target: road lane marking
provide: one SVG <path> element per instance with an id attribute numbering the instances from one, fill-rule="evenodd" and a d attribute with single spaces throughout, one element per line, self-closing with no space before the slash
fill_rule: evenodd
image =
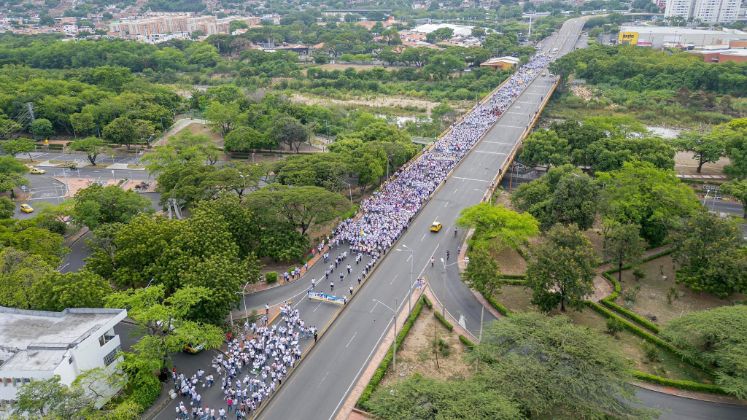
<path id="1" fill-rule="evenodd" d="M 493 181 L 480 179 L 471 178 L 467 178 L 463 177 L 453 176 L 452 178 L 463 180 L 471 181 L 484 182 L 489 183 Z"/>
<path id="2" fill-rule="evenodd" d="M 502 145 L 513 146 L 515 143 L 500 142 L 484 140 L 480 143 L 493 144 Z"/>
<path id="3" fill-rule="evenodd" d="M 311 311 L 314 312 L 321 306 L 322 302 L 318 302 L 320 303 Z"/>
<path id="4" fill-rule="evenodd" d="M 426 238 L 427 234 L 423 234 L 423 236 L 422 236 L 420 241 L 422 242 L 425 238 Z"/>
<path id="5" fill-rule="evenodd" d="M 370 311 L 370 313 L 374 313 L 373 312 L 378 304 L 378 301 L 375 301 L 373 306 Z"/>
<path id="6" fill-rule="evenodd" d="M 397 273 L 394 277 L 393 275 L 391 282 L 390 280 L 390 285 L 394 283 L 393 282 L 398 278 L 399 273 Z"/>
<path id="7" fill-rule="evenodd" d="M 357 334 L 357 330 L 350 339 L 346 345 L 345 348 L 348 348 L 349 346 L 352 342 L 356 336 Z"/>
<path id="8" fill-rule="evenodd" d="M 448 207 L 449 203 L 447 202 L 445 202 L 444 205 L 444 207 Z"/>
<path id="9" fill-rule="evenodd" d="M 389 330 L 392 320 L 390 319 L 387 325 L 379 338 L 367 357 L 365 361 L 361 366 L 351 382 L 340 400 L 330 416 L 328 420 L 332 420 L 340 407 L 343 403 L 347 397 L 350 390 L 354 385 L 357 381 L 359 376 L 364 368 L 366 368 L 373 354 L 378 348 L 381 341 L 385 335 Z"/>
<path id="10" fill-rule="evenodd" d="M 329 371 L 325 373 L 325 374 L 319 383 L 319 384 L 323 383 L 325 379 L 326 379 L 329 374 Z"/>
<path id="11" fill-rule="evenodd" d="M 409 262 L 412 258 L 412 253 L 410 253 L 410 254 L 406 260 L 406 262 Z"/>
<path id="12" fill-rule="evenodd" d="M 494 155 L 506 155 L 506 153 L 498 152 L 483 151 L 477 150 L 472 151 L 475 153 L 489 154 Z"/>
<path id="13" fill-rule="evenodd" d="M 527 127 L 523 126 L 506 125 L 500 124 L 502 125 L 499 125 L 493 126 L 497 128 L 499 127 L 508 128 L 524 129 Z"/>

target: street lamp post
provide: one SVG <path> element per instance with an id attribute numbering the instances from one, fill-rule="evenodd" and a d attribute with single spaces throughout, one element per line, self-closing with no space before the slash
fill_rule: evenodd
<path id="1" fill-rule="evenodd" d="M 444 293 L 446 293 L 446 266 L 445 262 L 443 258 L 440 258 L 443 268 L 442 273 L 442 277 L 444 289 Z M 445 299 L 442 303 L 442 315 L 445 319 Z"/>
<path id="2" fill-rule="evenodd" d="M 371 299 L 375 302 L 382 305 L 388 309 L 393 313 L 394 332 L 393 355 L 393 370 L 396 376 L 396 363 L 397 341 L 396 311 L 384 303 L 376 299 Z M 395 300 L 395 308 L 396 306 L 396 298 Z"/>
<path id="3" fill-rule="evenodd" d="M 345 181 L 343 181 L 349 188 L 349 198 L 352 206 L 353 203 L 352 194 L 352 189 L 351 184 Z"/>

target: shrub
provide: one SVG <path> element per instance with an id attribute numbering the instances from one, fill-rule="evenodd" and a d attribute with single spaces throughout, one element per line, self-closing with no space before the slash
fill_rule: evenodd
<path id="1" fill-rule="evenodd" d="M 607 331 L 610 335 L 615 336 L 624 329 L 624 327 L 621 322 L 617 319 L 613 317 L 611 317 L 607 319 L 606 325 Z"/>
<path id="2" fill-rule="evenodd" d="M 278 276 L 277 272 L 271 271 L 272 272 L 267 272 L 265 275 L 265 280 L 267 284 L 273 284 L 277 282 Z"/>
<path id="3" fill-rule="evenodd" d="M 644 355 L 649 362 L 656 362 L 660 360 L 659 354 L 658 350 L 656 346 L 650 343 L 647 342 L 643 344 Z"/>
<path id="4" fill-rule="evenodd" d="M 449 344 L 444 339 L 440 338 L 436 339 L 434 337 L 433 344 L 434 348 L 437 352 L 441 354 L 442 357 L 447 357 L 450 355 L 451 351 Z"/>
<path id="5" fill-rule="evenodd" d="M 463 335 L 458 335 L 459 339 L 467 348 L 471 350 L 472 349 L 475 347 L 475 343 L 473 342 Z"/>
<path id="6" fill-rule="evenodd" d="M 500 303 L 495 300 L 492 296 L 490 296 L 483 294 L 484 297 L 492 307 L 502 315 L 505 316 L 510 316 L 510 310 Z"/>
<path id="7" fill-rule="evenodd" d="M 720 387 L 716 385 L 708 384 L 685 380 L 678 380 L 666 378 L 644 372 L 637 371 L 633 371 L 632 374 L 634 378 L 644 381 L 686 390 L 719 394 L 726 394 L 726 392 Z"/>
<path id="8" fill-rule="evenodd" d="M 422 298 L 425 305 L 426 306 L 430 309 L 432 310 L 433 308 L 433 304 L 427 296 L 423 295 L 422 294 Z"/>
<path id="9" fill-rule="evenodd" d="M 656 324 L 644 317 L 640 315 L 635 312 L 621 306 L 611 301 L 607 297 L 600 302 L 607 307 L 612 310 L 619 313 L 629 319 L 639 324 L 649 330 L 655 333 L 659 333 L 659 328 Z"/>
<path id="10" fill-rule="evenodd" d="M 440 312 L 436 311 L 434 313 L 435 318 L 449 331 L 453 331 L 453 326 Z"/>

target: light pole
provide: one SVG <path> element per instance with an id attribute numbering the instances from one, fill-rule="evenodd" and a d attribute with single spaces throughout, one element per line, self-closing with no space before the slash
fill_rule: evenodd
<path id="1" fill-rule="evenodd" d="M 414 261 L 414 250 L 409 248 L 404 244 L 401 246 L 406 249 L 397 248 L 396 251 L 401 252 L 410 252 L 411 256 L 410 260 L 411 264 L 410 271 L 410 284 L 408 292 L 408 317 L 411 313 L 411 298 L 413 283 Z"/>
<path id="2" fill-rule="evenodd" d="M 446 293 L 446 265 L 444 259 L 445 258 L 440 258 L 443 267 L 442 274 L 443 283 L 444 289 L 444 293 Z M 445 319 L 445 298 L 442 304 L 442 315 Z"/>
<path id="3" fill-rule="evenodd" d="M 397 341 L 396 311 L 384 303 L 376 299 L 371 299 L 375 302 L 382 305 L 388 309 L 393 313 L 394 332 L 393 355 L 393 370 L 396 377 L 396 363 Z M 395 308 L 396 306 L 396 298 L 395 300 Z"/>
<path id="4" fill-rule="evenodd" d="M 345 181 L 343 181 L 349 188 L 349 198 L 352 206 L 353 203 L 352 194 L 352 189 L 351 184 Z"/>

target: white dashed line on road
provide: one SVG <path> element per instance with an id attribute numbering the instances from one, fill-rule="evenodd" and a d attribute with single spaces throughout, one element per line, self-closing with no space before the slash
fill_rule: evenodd
<path id="1" fill-rule="evenodd" d="M 349 346 L 352 342 L 356 336 L 357 334 L 357 330 L 353 335 L 348 342 L 345 347 L 348 348 Z"/>
<path id="2" fill-rule="evenodd" d="M 453 176 L 453 178 L 463 180 L 471 181 L 484 182 L 489 183 L 493 181 L 488 180 L 478 179 L 461 177 Z"/>
<path id="3" fill-rule="evenodd" d="M 478 150 L 474 150 L 473 153 L 489 154 L 494 155 L 506 155 L 506 153 L 498 152 L 482 151 Z"/>
<path id="4" fill-rule="evenodd" d="M 311 311 L 314 312 L 321 306 L 322 302 L 318 302 L 320 303 Z"/>

